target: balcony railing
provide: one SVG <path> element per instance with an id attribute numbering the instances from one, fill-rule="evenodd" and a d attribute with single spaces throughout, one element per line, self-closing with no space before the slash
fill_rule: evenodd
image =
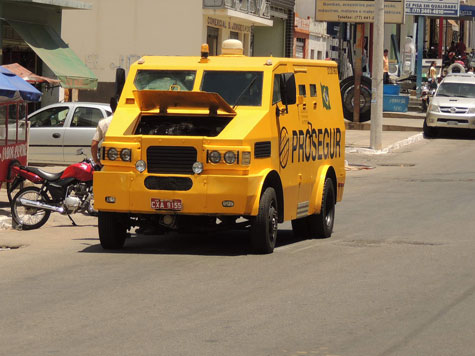
<path id="1" fill-rule="evenodd" d="M 225 8 L 234 10 L 263 18 L 270 19 L 270 0 L 203 0 L 203 8 L 208 9 L 206 8 L 216 9 Z"/>

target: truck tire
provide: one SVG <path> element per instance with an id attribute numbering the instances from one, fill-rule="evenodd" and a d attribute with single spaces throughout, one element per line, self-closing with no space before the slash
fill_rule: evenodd
<path id="1" fill-rule="evenodd" d="M 126 225 L 127 218 L 124 214 L 98 211 L 98 224 L 99 236 L 100 242 L 102 247 L 107 250 L 112 249 L 112 250 L 121 249 L 124 245 L 127 233 L 127 223 Z"/>
<path id="2" fill-rule="evenodd" d="M 344 116 L 348 121 L 353 121 L 354 103 L 354 85 L 355 80 L 354 75 L 345 79 L 340 82 L 340 88 L 343 110 Z M 371 107 L 372 83 L 371 79 L 365 76 L 361 76 L 360 99 L 362 103 L 360 107 L 360 122 L 365 122 L 371 120 Z"/>
<path id="3" fill-rule="evenodd" d="M 251 243 L 254 252 L 261 254 L 268 254 L 273 252 L 276 242 L 278 226 L 278 204 L 274 188 L 268 186 L 265 190 L 260 199 L 258 214 L 253 220 L 250 231 Z"/>
<path id="4" fill-rule="evenodd" d="M 324 185 L 324 188 L 322 198 L 321 210 L 319 214 L 314 214 L 307 217 L 309 231 L 312 238 L 327 238 L 331 237 L 333 229 L 335 213 L 335 205 L 336 203 L 335 192 L 331 178 L 326 178 Z"/>

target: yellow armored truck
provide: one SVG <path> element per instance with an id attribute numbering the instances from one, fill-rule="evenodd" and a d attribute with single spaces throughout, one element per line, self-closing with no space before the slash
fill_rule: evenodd
<path id="1" fill-rule="evenodd" d="M 118 249 L 123 247 L 129 230 L 135 227 L 143 229 L 154 228 L 156 233 L 188 231 L 193 232 L 229 229 L 249 229 L 252 248 L 257 253 L 270 253 L 274 251 L 279 223 L 290 220 L 295 234 L 303 238 L 330 238 L 333 229 L 336 203 L 342 199 L 346 176 L 344 164 L 345 132 L 336 62 L 299 59 L 243 56 L 240 41 L 230 40 L 223 43 L 223 54 L 209 57 L 205 44 L 200 56 L 188 57 L 145 56 L 131 66 L 100 153 L 103 170 L 94 173 L 95 208 L 99 211 L 98 226 L 100 241 L 103 249 Z"/>

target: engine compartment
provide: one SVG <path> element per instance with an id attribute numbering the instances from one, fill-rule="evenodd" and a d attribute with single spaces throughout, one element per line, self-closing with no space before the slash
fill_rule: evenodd
<path id="1" fill-rule="evenodd" d="M 227 126 L 232 119 L 232 117 L 213 116 L 179 116 L 157 115 L 145 115 L 141 117 L 134 134 L 137 135 L 154 135 L 177 136 L 200 136 L 215 137 L 220 134 L 223 129 Z"/>

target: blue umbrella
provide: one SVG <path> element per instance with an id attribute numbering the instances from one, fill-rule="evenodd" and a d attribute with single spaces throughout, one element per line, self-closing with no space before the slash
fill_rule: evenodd
<path id="1" fill-rule="evenodd" d="M 42 93 L 30 84 L 7 69 L 0 65 L 0 99 L 4 99 L 1 101 L 9 100 L 7 99 L 15 100 L 15 98 L 18 94 L 23 100 L 35 102 L 40 101 Z"/>

